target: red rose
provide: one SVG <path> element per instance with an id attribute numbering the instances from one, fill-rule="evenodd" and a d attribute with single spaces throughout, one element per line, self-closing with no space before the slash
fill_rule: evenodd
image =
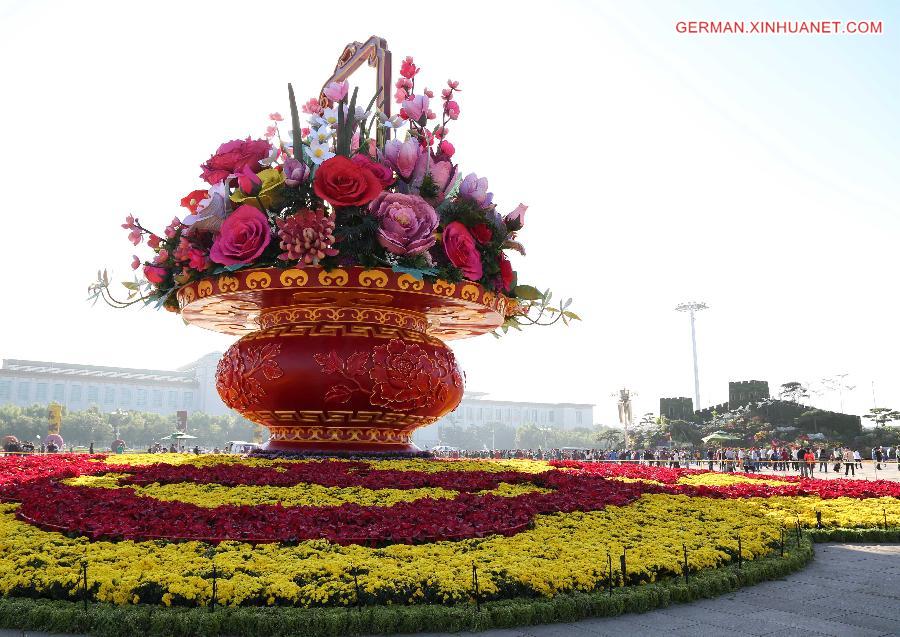
<path id="1" fill-rule="evenodd" d="M 167 271 L 165 268 L 151 265 L 146 265 L 143 269 L 144 277 L 150 282 L 158 285 L 162 283 L 166 277 Z"/>
<path id="2" fill-rule="evenodd" d="M 481 223 L 474 226 L 471 230 L 471 232 L 475 239 L 481 244 L 485 244 L 491 241 L 492 237 L 492 232 L 488 225 L 484 223 Z"/>
<path id="3" fill-rule="evenodd" d="M 325 161 L 316 172 L 313 184 L 316 195 L 336 207 L 355 206 L 362 206 L 368 204 L 382 191 L 382 184 L 372 171 L 359 166 L 349 159 L 343 156 L 337 155 Z"/>
<path id="4" fill-rule="evenodd" d="M 465 277 L 474 281 L 480 280 L 483 274 L 483 269 L 480 254 L 476 246 L 475 240 L 467 228 L 461 222 L 455 221 L 446 226 L 442 235 L 442 241 L 445 252 L 451 263 L 460 269 Z"/>
<path id="5" fill-rule="evenodd" d="M 510 261 L 502 251 L 499 256 L 499 265 L 502 284 L 502 288 L 504 292 L 509 292 L 513 283 L 514 273 Z"/>
<path id="6" fill-rule="evenodd" d="M 271 230 L 267 217 L 255 207 L 248 205 L 242 205 L 225 219 L 215 240 L 210 251 L 210 257 L 214 262 L 225 265 L 231 265 L 249 263 L 259 257 L 269 244 L 271 239 Z"/>
<path id="7" fill-rule="evenodd" d="M 370 157 L 362 153 L 358 153 L 350 160 L 355 164 L 370 171 L 379 181 L 383 187 L 387 187 L 393 184 L 395 180 L 393 170 L 389 167 L 381 163 L 373 161 Z"/>
<path id="8" fill-rule="evenodd" d="M 197 212 L 197 207 L 202 200 L 209 197 L 207 190 L 195 190 L 190 193 L 180 200 L 181 206 L 186 208 L 193 214 Z"/>
<path id="9" fill-rule="evenodd" d="M 266 140 L 251 140 L 248 136 L 247 140 L 232 140 L 221 145 L 213 156 L 205 163 L 201 165 L 202 171 L 201 178 L 213 185 L 226 179 L 231 175 L 242 171 L 245 166 L 255 173 L 260 172 L 263 168 L 259 161 L 269 156 L 272 146 Z"/>

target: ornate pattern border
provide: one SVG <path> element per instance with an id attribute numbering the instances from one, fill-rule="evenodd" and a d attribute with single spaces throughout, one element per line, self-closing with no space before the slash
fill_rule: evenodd
<path id="1" fill-rule="evenodd" d="M 460 338 L 488 332 L 500 325 L 507 314 L 514 310 L 515 303 L 502 294 L 492 292 L 473 282 L 465 281 L 454 283 L 441 280 L 430 282 L 418 280 L 406 273 L 399 273 L 386 268 L 368 269 L 354 266 L 327 271 L 319 267 L 307 266 L 287 269 L 272 268 L 243 270 L 187 284 L 176 293 L 185 321 L 222 332 L 240 335 L 259 329 L 258 316 L 260 309 L 265 306 L 264 295 L 274 292 L 316 292 L 333 291 L 372 293 L 387 293 L 419 299 L 416 304 L 422 306 L 429 332 L 444 339 Z"/>

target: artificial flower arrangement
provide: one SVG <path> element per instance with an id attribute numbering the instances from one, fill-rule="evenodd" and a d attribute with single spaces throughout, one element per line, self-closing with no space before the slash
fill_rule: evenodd
<path id="1" fill-rule="evenodd" d="M 130 290 L 127 301 L 116 300 L 109 292 L 109 277 L 104 271 L 90 288 L 93 300 L 99 297 L 120 308 L 141 301 L 178 312 L 175 291 L 191 281 L 244 268 L 318 266 L 328 269 L 347 266 L 386 267 L 426 280 L 472 281 L 515 300 L 502 331 L 525 324 L 549 324 L 580 319 L 568 309 L 571 300 L 552 307 L 551 292 L 520 284 L 506 251 L 525 252 L 517 236 L 524 226 L 526 206 L 522 204 L 502 215 L 484 178 L 472 173 L 463 176 L 455 162 L 448 124 L 459 119 L 459 82 L 450 79 L 441 91 L 439 113 L 434 113 L 434 92 L 426 88 L 417 93 L 416 78 L 421 70 L 409 56 L 401 64 L 394 100 L 401 106 L 399 115 L 391 117 L 374 107 L 378 93 L 362 108 L 347 81 L 328 83 L 321 99 L 310 99 L 298 109 L 291 85 L 289 91 L 292 127 L 290 140 L 283 140 L 279 126 L 284 117 L 274 112 L 264 139 L 233 140 L 222 144 L 201 167 L 206 187 L 191 192 L 180 201 L 187 214 L 174 218 L 161 234 L 150 231 L 130 214 L 123 225 L 135 247 L 145 241 L 155 254 L 149 261 L 135 256 L 131 268 L 142 271 L 144 278 L 123 284 Z M 300 111 L 308 117 L 307 126 L 302 125 Z"/>

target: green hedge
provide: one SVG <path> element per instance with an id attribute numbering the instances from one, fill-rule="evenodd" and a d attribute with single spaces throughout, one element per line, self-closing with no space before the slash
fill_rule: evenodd
<path id="1" fill-rule="evenodd" d="M 86 612 L 78 602 L 7 598 L 0 599 L 0 628 L 91 634 L 97 637 L 131 637 L 137 635 L 152 637 L 211 637 L 222 635 L 237 637 L 279 637 L 293 635 L 312 637 L 335 637 L 340 635 L 389 634 L 421 632 L 453 632 L 574 621 L 590 617 L 616 616 L 626 613 L 635 613 L 724 594 L 745 586 L 783 577 L 803 567 L 813 558 L 812 534 L 807 532 L 799 546 L 793 541 L 783 557 L 776 555 L 744 563 L 740 569 L 736 564 L 692 574 L 688 580 L 674 578 L 650 584 L 583 593 L 561 594 L 549 599 L 522 598 L 482 603 L 479 611 L 474 604 L 464 605 L 372 606 L 361 608 L 218 608 L 212 612 L 207 608 L 164 608 L 146 605 L 120 607 L 108 604 L 90 603 Z"/>

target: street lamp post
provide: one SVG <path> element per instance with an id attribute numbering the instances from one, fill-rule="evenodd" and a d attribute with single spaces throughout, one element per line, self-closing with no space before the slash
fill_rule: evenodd
<path id="1" fill-rule="evenodd" d="M 677 305 L 675 310 L 681 312 L 689 312 L 690 318 L 692 346 L 695 399 L 695 409 L 701 409 L 700 402 L 699 379 L 698 363 L 696 339 L 695 318 L 695 313 L 709 308 L 704 302 L 691 301 Z"/>

